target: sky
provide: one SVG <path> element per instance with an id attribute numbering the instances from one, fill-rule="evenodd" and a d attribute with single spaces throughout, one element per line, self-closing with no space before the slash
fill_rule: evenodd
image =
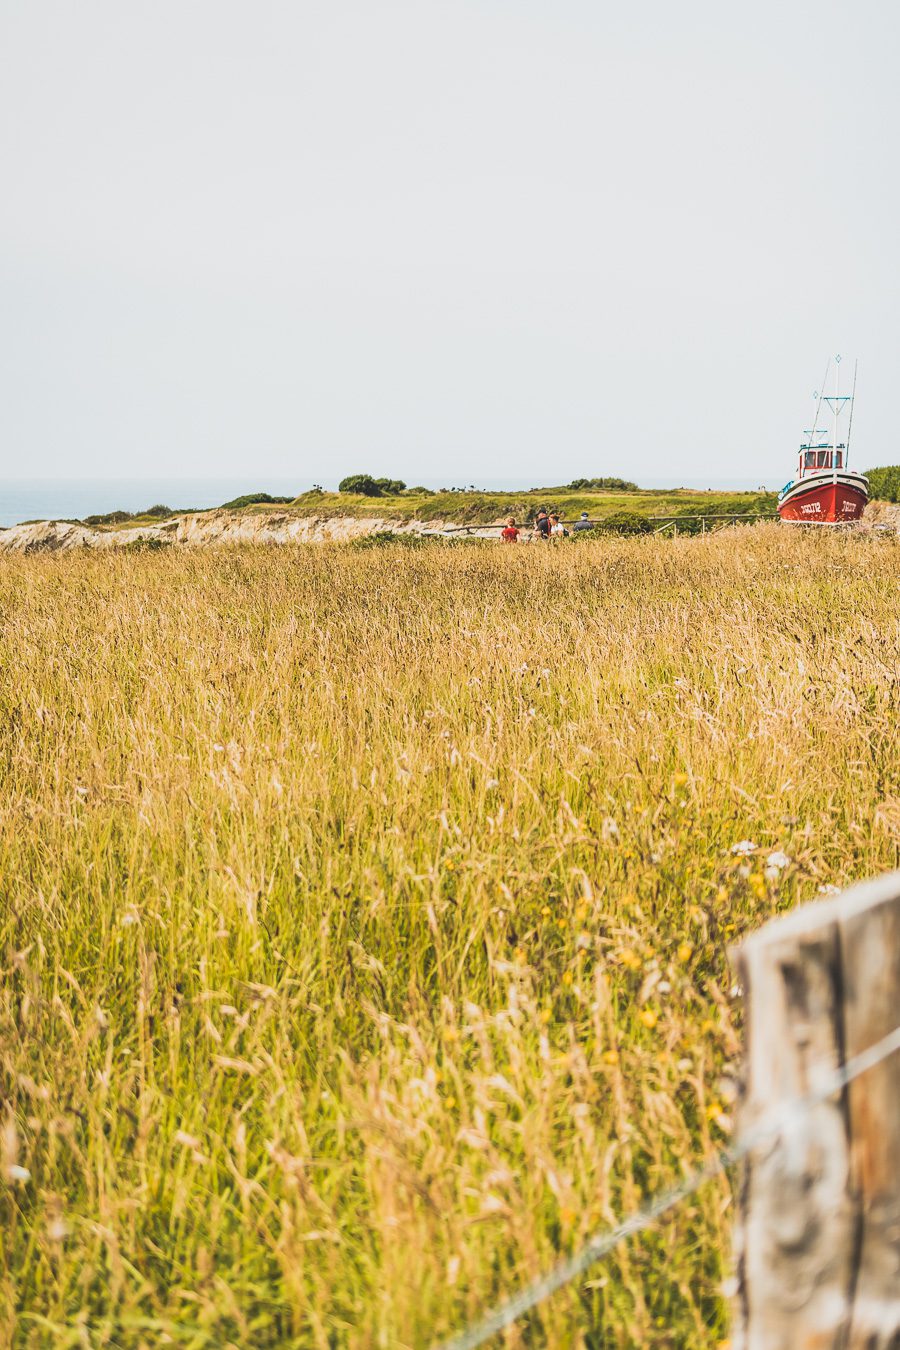
<path id="1" fill-rule="evenodd" d="M 827 357 L 841 352 L 843 377 L 860 358 L 852 457 L 859 468 L 897 461 L 891 409 L 900 361 L 898 226 L 900 218 L 900 6 L 887 2 L 690 0 L 290 0 L 0 0 L 0 477 L 295 476 L 329 482 L 355 470 L 418 480 L 564 482 L 575 476 L 788 479 Z"/>

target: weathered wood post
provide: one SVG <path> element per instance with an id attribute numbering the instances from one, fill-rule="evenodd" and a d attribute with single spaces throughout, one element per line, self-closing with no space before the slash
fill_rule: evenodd
<path id="1" fill-rule="evenodd" d="M 732 1344 L 735 1350 L 900 1350 L 900 1055 L 893 1054 L 821 1103 L 794 1114 L 779 1136 L 766 1139 L 748 1155 L 741 1178 L 736 1233 L 737 1287 Z M 900 872 L 855 886 L 832 900 L 809 904 L 762 927 L 734 955 L 745 992 L 747 1048 L 740 1132 L 753 1131 L 772 1110 L 815 1091 L 837 1069 L 893 1031 L 900 1022 Z"/>

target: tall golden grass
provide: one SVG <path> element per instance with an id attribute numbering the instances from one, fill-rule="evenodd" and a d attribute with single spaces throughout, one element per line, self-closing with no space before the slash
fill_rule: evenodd
<path id="1" fill-rule="evenodd" d="M 422 1347 L 455 1329 L 724 1144 L 730 1130 L 741 1013 L 726 948 L 776 911 L 897 863 L 900 834 L 898 543 L 759 527 L 689 540 L 608 542 L 540 547 L 322 548 L 5 558 L 0 563 L 0 839 L 1 1345 L 22 1347 Z M 721 1179 L 523 1320 L 505 1345 L 713 1347 L 726 1338 L 731 1192 Z"/>

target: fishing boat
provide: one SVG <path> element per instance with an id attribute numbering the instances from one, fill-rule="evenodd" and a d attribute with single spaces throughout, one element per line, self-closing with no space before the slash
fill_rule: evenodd
<path id="1" fill-rule="evenodd" d="M 826 368 L 822 391 L 815 394 L 816 410 L 812 428 L 806 430 L 800 448 L 796 477 L 783 488 L 778 497 L 778 514 L 785 522 L 815 524 L 841 524 L 860 520 L 869 497 L 868 480 L 863 474 L 850 471 L 848 463 L 856 382 L 856 366 L 854 370 L 852 390 L 849 395 L 840 395 L 840 372 L 841 356 L 837 356 Z M 833 365 L 833 393 L 825 393 Z M 846 438 L 842 439 L 842 425 L 846 415 Z"/>

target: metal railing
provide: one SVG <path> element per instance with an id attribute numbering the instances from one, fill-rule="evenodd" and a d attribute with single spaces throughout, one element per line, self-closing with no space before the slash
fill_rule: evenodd
<path id="1" fill-rule="evenodd" d="M 712 528 L 723 528 L 729 525 L 779 519 L 777 513 L 740 512 L 736 513 L 717 513 L 648 515 L 640 517 L 650 522 L 664 522 L 653 529 L 654 534 L 674 527 L 676 531 L 679 524 L 700 522 L 700 533 L 707 533 L 707 522 L 716 522 Z M 501 531 L 506 527 L 505 523 L 470 522 L 459 526 L 449 526 L 434 533 L 442 535 L 482 533 L 493 531 Z M 609 518 L 589 519 L 584 523 L 592 529 L 606 529 Z M 580 519 L 574 521 L 561 518 L 560 523 L 571 528 L 580 523 Z M 520 530 L 534 530 L 533 524 L 519 526 Z"/>

